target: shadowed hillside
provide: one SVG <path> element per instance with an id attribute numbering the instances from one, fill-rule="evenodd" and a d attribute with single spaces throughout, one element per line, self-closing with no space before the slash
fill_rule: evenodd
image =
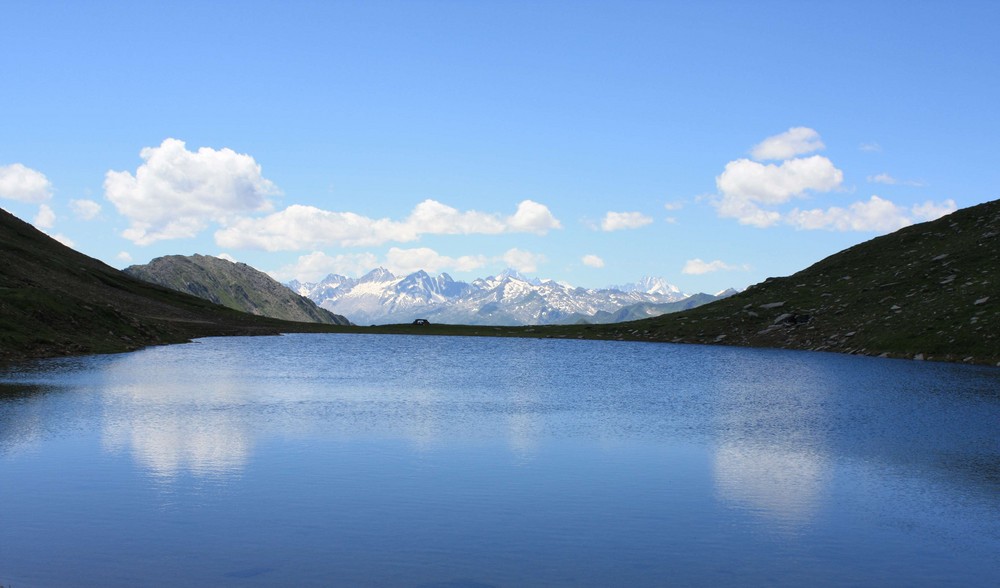
<path id="1" fill-rule="evenodd" d="M 68 248 L 7 212 L 0 210 L 0 360 L 72 354 L 127 351 L 149 345 L 179 342 L 202 336 L 268 334 L 283 332 L 322 330 L 324 326 L 275 320 L 230 310 L 207 301 L 133 278 L 99 261 Z"/>
<path id="2" fill-rule="evenodd" d="M 311 300 L 299 295 L 262 272 L 242 263 L 236 263 L 215 257 L 200 255 L 187 256 L 173 255 L 153 259 L 149 264 L 130 266 L 123 271 L 133 277 L 197 296 L 236 310 L 284 320 L 344 325 L 351 324 L 346 318 L 319 307 Z"/>
<path id="3" fill-rule="evenodd" d="M 887 356 L 994 363 L 1000 360 L 1000 201 L 994 201 L 957 211 L 936 221 L 911 226 L 839 252 L 789 277 L 771 278 L 735 296 L 681 313 L 606 327 L 592 327 L 589 336 L 597 337 L 805 349 Z"/>
<path id="4" fill-rule="evenodd" d="M 357 327 L 280 321 L 237 312 L 185 294 L 134 279 L 98 261 L 71 250 L 4 211 L 0 216 L 0 359 L 79 353 L 124 351 L 146 345 L 184 341 L 198 336 L 318 332 L 390 333 L 441 335 L 547 337 L 654 341 L 772 347 L 994 364 L 1000 361 L 1000 200 L 957 211 L 938 220 L 908 227 L 839 252 L 791 276 L 766 280 L 739 294 L 692 309 L 650 319 L 607 325 L 576 325 L 525 327 L 491 327 L 450 325 Z"/>

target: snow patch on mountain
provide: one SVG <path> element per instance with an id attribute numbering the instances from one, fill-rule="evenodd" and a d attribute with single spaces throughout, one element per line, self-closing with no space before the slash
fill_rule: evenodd
<path id="1" fill-rule="evenodd" d="M 623 308 L 642 304 L 655 305 L 681 301 L 689 297 L 662 278 L 645 277 L 633 284 L 597 289 L 587 289 L 546 279 L 529 278 L 510 268 L 497 275 L 477 279 L 469 283 L 456 281 L 444 273 L 435 277 L 422 270 L 403 276 L 397 276 L 385 268 L 377 268 L 359 278 L 351 278 L 334 274 L 317 283 L 289 282 L 289 287 L 314 301 L 322 307 L 347 317 L 356 324 L 386 324 L 411 322 L 417 318 L 425 318 L 439 323 L 493 325 L 534 325 L 570 322 L 601 314 L 615 313 Z"/>

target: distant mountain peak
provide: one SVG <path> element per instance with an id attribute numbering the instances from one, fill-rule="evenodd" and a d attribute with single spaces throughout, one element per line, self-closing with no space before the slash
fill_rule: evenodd
<path id="1" fill-rule="evenodd" d="M 396 279 L 395 275 L 387 269 L 383 267 L 379 267 L 372 270 L 363 276 L 357 281 L 362 282 L 388 282 Z"/>
<path id="2" fill-rule="evenodd" d="M 456 281 L 446 273 L 433 277 L 422 269 L 403 276 L 396 276 L 384 268 L 377 268 L 357 279 L 334 275 L 317 284 L 296 284 L 298 292 L 309 297 L 323 308 L 342 315 L 359 324 L 409 323 L 418 318 L 432 319 L 436 323 L 510 325 L 549 324 L 580 320 L 608 321 L 620 317 L 652 316 L 682 308 L 677 303 L 688 298 L 662 278 L 645 278 L 629 289 L 586 289 L 550 279 L 529 278 L 513 268 L 507 268 L 493 276 L 475 279 L 471 283 Z M 699 304 L 715 298 L 705 294 L 689 304 Z M 641 310 L 619 313 L 622 309 L 639 305 Z"/>
<path id="3" fill-rule="evenodd" d="M 669 283 L 664 277 L 643 276 L 638 281 L 631 283 L 618 286 L 616 285 L 609 286 L 608 289 L 626 292 L 641 292 L 649 294 L 676 295 L 683 294 L 679 288 Z"/>

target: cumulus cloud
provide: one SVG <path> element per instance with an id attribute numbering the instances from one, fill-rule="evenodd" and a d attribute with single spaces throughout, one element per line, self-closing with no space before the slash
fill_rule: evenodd
<path id="1" fill-rule="evenodd" d="M 54 211 L 46 204 L 40 204 L 39 211 L 34 220 L 34 225 L 40 229 L 48 229 L 54 226 L 56 218 Z"/>
<path id="2" fill-rule="evenodd" d="M 940 204 L 928 201 L 923 204 L 914 206 L 908 209 L 874 195 L 866 202 L 856 202 L 847 207 L 831 207 L 826 209 L 794 210 L 788 213 L 785 221 L 799 229 L 821 229 L 845 231 L 851 230 L 856 231 L 889 232 L 912 224 L 918 221 L 933 220 L 955 211 L 957 207 L 954 201 L 949 199 Z"/>
<path id="3" fill-rule="evenodd" d="M 602 220 L 600 226 L 603 231 L 613 231 L 627 229 L 634 229 L 653 223 L 652 218 L 639 212 L 608 212 Z"/>
<path id="4" fill-rule="evenodd" d="M 507 219 L 507 232 L 526 232 L 543 235 L 550 230 L 561 228 L 561 223 L 552 214 L 546 206 L 530 200 L 523 200 L 518 206 L 516 213 Z"/>
<path id="5" fill-rule="evenodd" d="M 523 273 L 532 273 L 537 272 L 538 266 L 546 261 L 545 255 L 513 248 L 504 253 L 502 259 L 507 266 Z"/>
<path id="6" fill-rule="evenodd" d="M 407 242 L 415 240 L 424 234 L 492 234 L 522 232 L 541 234 L 561 226 L 559 222 L 544 205 L 528 200 L 522 201 L 514 214 L 508 217 L 476 211 L 462 211 L 433 200 L 425 200 L 417 205 L 406 219 L 397 221 L 386 218 L 374 219 L 350 212 L 335 212 L 304 205 L 292 205 L 281 211 L 259 218 L 244 218 L 215 233 L 216 242 L 221 246 L 229 248 L 255 248 L 270 251 L 288 251 L 314 249 L 329 245 L 352 246 L 373 246 L 392 241 Z"/>
<path id="7" fill-rule="evenodd" d="M 600 257 L 596 255 L 592 254 L 587 254 L 589 255 L 584 255 L 581 259 L 584 265 L 595 268 L 603 268 L 605 264 L 604 260 Z"/>
<path id="8" fill-rule="evenodd" d="M 825 145 L 821 140 L 818 132 L 810 128 L 804 127 L 794 127 L 783 133 L 769 137 L 751 149 L 751 156 L 757 160 L 783 160 L 824 149 Z"/>
<path id="9" fill-rule="evenodd" d="M 330 274 L 353 276 L 359 276 L 380 265 L 376 256 L 371 253 L 365 253 L 329 255 L 321 251 L 316 251 L 299 257 L 296 262 L 269 273 L 275 280 L 284 281 L 295 279 L 304 282 L 318 282 Z"/>
<path id="10" fill-rule="evenodd" d="M 487 257 L 480 255 L 472 256 L 468 255 L 454 258 L 440 254 L 429 248 L 402 249 L 393 247 L 387 252 L 385 266 L 395 274 L 409 274 L 422 269 L 430 273 L 436 273 L 449 270 L 463 272 L 470 271 L 482 267 L 488 263 Z"/>
<path id="11" fill-rule="evenodd" d="M 116 256 L 117 259 L 125 263 L 130 263 L 134 260 L 131 254 L 126 251 L 120 251 Z"/>
<path id="12" fill-rule="evenodd" d="M 953 200 L 947 200 L 940 203 L 928 202 L 907 208 L 877 196 L 845 206 L 822 208 L 781 210 L 792 198 L 807 198 L 814 194 L 838 190 L 843 180 L 843 172 L 835 167 L 829 159 L 816 155 L 802 158 L 793 156 L 824 147 L 817 133 L 811 129 L 800 127 L 767 139 L 753 149 L 753 156 L 762 159 L 793 157 L 778 164 L 765 164 L 747 159 L 731 160 L 716 180 L 718 195 L 709 198 L 720 217 L 736 219 L 742 224 L 763 228 L 783 224 L 806 230 L 824 229 L 828 230 L 888 232 L 919 221 L 936 219 L 957 209 Z M 923 186 L 921 182 L 897 179 L 885 172 L 868 177 L 869 182 L 892 185 Z M 869 144 L 864 150 L 877 150 L 877 144 Z"/>
<path id="13" fill-rule="evenodd" d="M 69 203 L 71 209 L 76 217 L 82 220 L 92 220 L 101 212 L 101 205 L 94 201 L 87 199 L 72 199 Z"/>
<path id="14" fill-rule="evenodd" d="M 750 268 L 746 265 L 735 265 L 726 263 L 720 260 L 715 260 L 710 262 L 706 262 L 699 258 L 695 258 L 687 261 L 681 271 L 683 274 L 694 275 L 698 275 L 720 271 L 728 271 L 747 270 Z"/>
<path id="15" fill-rule="evenodd" d="M 234 263 L 237 263 L 237 259 L 233 257 L 233 256 L 229 254 L 224 252 L 220 252 L 213 257 Z"/>
<path id="16" fill-rule="evenodd" d="M 139 153 L 144 162 L 133 174 L 127 171 L 108 171 L 104 180 L 105 197 L 132 223 L 123 233 L 124 237 L 142 246 L 161 240 L 192 237 L 206 228 L 209 222 L 225 222 L 237 215 L 271 210 L 272 206 L 267 197 L 280 193 L 276 186 L 262 176 L 260 165 L 250 156 L 225 148 L 219 150 L 203 147 L 194 152 L 188 150 L 183 141 L 167 138 L 159 147 L 146 147 Z"/>
<path id="17" fill-rule="evenodd" d="M 52 185 L 44 174 L 27 167 L 20 163 L 0 166 L 0 198 L 29 203 L 40 203 L 52 198 Z"/>
<path id="18" fill-rule="evenodd" d="M 828 192 L 839 187 L 843 180 L 843 172 L 835 167 L 829 159 L 818 155 L 805 158 L 790 159 L 779 164 L 764 164 L 746 159 L 741 159 L 729 162 L 722 173 L 716 179 L 716 184 L 721 196 L 713 202 L 720 216 L 737 219 L 740 223 L 760 227 L 772 226 L 780 220 L 780 214 L 762 207 L 782 204 L 795 197 L 800 197 L 810 191 Z"/>

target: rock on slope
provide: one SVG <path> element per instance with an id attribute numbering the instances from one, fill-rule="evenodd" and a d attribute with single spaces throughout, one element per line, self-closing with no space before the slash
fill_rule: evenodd
<path id="1" fill-rule="evenodd" d="M 154 259 L 146 265 L 133 265 L 124 270 L 127 274 L 139 279 L 200 297 L 233 309 L 257 315 L 291 321 L 346 325 L 351 324 L 346 318 L 321 308 L 309 299 L 299 295 L 262 272 L 242 263 L 236 263 L 212 256 L 197 255 L 187 256 L 173 255 Z"/>
<path id="2" fill-rule="evenodd" d="M 604 338 L 624 338 L 820 350 L 861 354 L 986 363 L 1000 362 L 1000 200 L 966 208 L 931 222 L 914 225 L 844 250 L 786 278 L 771 278 L 729 298 L 677 314 L 598 329 L 589 335 Z"/>

